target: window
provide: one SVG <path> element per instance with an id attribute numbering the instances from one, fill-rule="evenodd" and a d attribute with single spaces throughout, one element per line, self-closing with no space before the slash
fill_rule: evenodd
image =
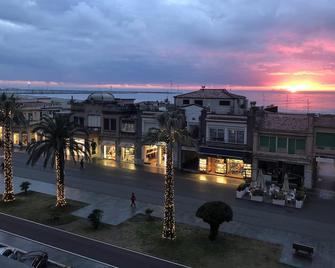
<path id="1" fill-rule="evenodd" d="M 100 128 L 101 126 L 100 115 L 88 115 L 88 127 L 96 128 Z"/>
<path id="2" fill-rule="evenodd" d="M 110 129 L 111 131 L 115 131 L 116 129 L 116 120 L 117 119 L 114 118 L 110 119 Z"/>
<path id="3" fill-rule="evenodd" d="M 217 129 L 217 140 L 222 141 L 224 141 L 224 129 Z"/>
<path id="4" fill-rule="evenodd" d="M 190 100 L 188 99 L 183 99 L 183 104 L 185 105 L 190 104 Z"/>
<path id="5" fill-rule="evenodd" d="M 244 137 L 245 135 L 244 130 L 238 129 L 229 129 L 228 132 L 228 141 L 229 143 L 240 144 L 244 144 Z"/>
<path id="6" fill-rule="evenodd" d="M 289 138 L 288 141 L 288 154 L 295 154 L 295 139 L 293 138 Z"/>
<path id="7" fill-rule="evenodd" d="M 237 133 L 237 143 L 240 144 L 244 144 L 244 131 L 238 130 Z"/>
<path id="8" fill-rule="evenodd" d="M 203 104 L 203 100 L 195 100 L 194 103 L 195 104 L 202 106 Z"/>
<path id="9" fill-rule="evenodd" d="M 222 100 L 220 102 L 219 100 L 219 105 L 224 106 L 230 106 L 230 101 Z"/>
<path id="10" fill-rule="evenodd" d="M 210 128 L 209 131 L 209 140 L 214 141 L 222 141 L 223 143 L 224 139 L 224 129 L 222 129 Z"/>
<path id="11" fill-rule="evenodd" d="M 269 151 L 272 152 L 276 152 L 276 137 L 270 137 L 269 140 Z"/>
<path id="12" fill-rule="evenodd" d="M 277 151 L 279 152 L 286 153 L 287 151 L 287 138 L 285 137 L 277 137 Z"/>
<path id="13" fill-rule="evenodd" d="M 135 122 L 133 121 L 124 120 L 123 122 L 122 120 L 121 127 L 121 131 L 124 132 L 131 133 L 135 133 Z"/>
<path id="14" fill-rule="evenodd" d="M 84 119 L 85 118 L 81 117 L 74 116 L 73 121 L 75 126 L 85 127 L 84 126 Z"/>
<path id="15" fill-rule="evenodd" d="M 316 135 L 316 144 L 318 147 L 335 148 L 335 133 L 323 133 L 317 132 Z"/>
<path id="16" fill-rule="evenodd" d="M 209 131 L 209 139 L 212 140 L 216 140 L 216 136 L 217 130 L 213 128 L 210 128 Z"/>
<path id="17" fill-rule="evenodd" d="M 260 136 L 260 142 L 259 140 L 260 147 L 267 148 L 269 147 L 269 137 L 267 136 Z"/>
<path id="18" fill-rule="evenodd" d="M 233 129 L 229 129 L 228 132 L 228 142 L 231 143 L 235 143 L 235 139 L 236 131 Z"/>
<path id="19" fill-rule="evenodd" d="M 110 130 L 110 125 L 109 122 L 110 124 L 110 119 L 108 118 L 104 118 L 104 130 Z"/>
<path id="20" fill-rule="evenodd" d="M 296 151 L 301 152 L 305 152 L 305 139 L 296 139 Z"/>

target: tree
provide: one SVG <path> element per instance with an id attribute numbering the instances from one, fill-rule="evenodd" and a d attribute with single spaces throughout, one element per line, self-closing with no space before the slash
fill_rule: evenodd
<path id="1" fill-rule="evenodd" d="M 31 184 L 29 181 L 25 181 L 23 182 L 22 182 L 20 186 L 22 192 L 23 190 L 26 196 L 27 194 L 27 193 Z"/>
<path id="2" fill-rule="evenodd" d="M 100 224 L 101 224 L 101 220 L 103 215 L 103 211 L 99 209 L 94 209 L 88 216 L 88 218 L 91 223 L 93 227 L 93 228 L 97 230 L 98 229 Z"/>
<path id="3" fill-rule="evenodd" d="M 162 236 L 164 238 L 172 240 L 176 238 L 175 216 L 174 193 L 174 182 L 173 159 L 173 146 L 177 143 L 191 143 L 192 141 L 186 128 L 185 127 L 185 116 L 181 111 L 177 110 L 175 111 L 168 111 L 161 114 L 158 118 L 160 128 L 151 128 L 144 139 L 144 143 L 154 144 L 161 142 L 166 143 L 166 164 L 165 185 L 164 208 L 164 214 Z"/>
<path id="4" fill-rule="evenodd" d="M 56 199 L 57 197 L 56 207 L 62 207 L 66 206 L 66 202 L 64 188 L 64 179 L 65 159 L 66 149 L 69 153 L 74 162 L 76 162 L 76 158 L 82 154 L 86 159 L 90 159 L 90 151 L 87 143 L 80 143 L 75 140 L 75 136 L 85 134 L 87 137 L 87 132 L 83 129 L 75 128 L 73 123 L 70 120 L 68 115 L 56 115 L 55 118 L 47 117 L 42 118 L 41 122 L 35 125 L 33 129 L 33 133 L 38 133 L 44 136 L 42 140 L 32 142 L 27 149 L 29 156 L 27 163 L 33 166 L 43 155 L 44 159 L 43 164 L 45 168 L 49 161 L 53 168 L 55 165 L 56 173 Z"/>
<path id="5" fill-rule="evenodd" d="M 212 242 L 216 239 L 220 225 L 224 222 L 228 222 L 232 220 L 233 218 L 233 212 L 230 206 L 223 202 L 219 201 L 215 201 L 211 202 L 208 202 L 199 207 L 196 213 L 196 217 L 203 219 L 203 221 L 209 224 L 210 226 L 210 231 L 209 238 Z"/>
<path id="6" fill-rule="evenodd" d="M 3 92 L 0 98 L 0 123 L 4 129 L 4 188 L 3 201 L 6 202 L 14 201 L 15 200 L 13 184 L 13 177 L 12 154 L 12 148 L 13 144 L 12 139 L 13 134 L 12 132 L 12 128 L 14 124 L 20 125 L 24 124 L 25 120 L 21 108 L 22 104 L 17 102 L 17 98 L 13 95 L 9 96 Z"/>

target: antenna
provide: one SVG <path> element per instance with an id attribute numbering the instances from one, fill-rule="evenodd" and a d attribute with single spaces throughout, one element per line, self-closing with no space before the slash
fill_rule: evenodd
<path id="1" fill-rule="evenodd" d="M 310 109 L 310 103 L 308 98 L 306 102 L 307 102 L 307 113 L 309 113 Z"/>

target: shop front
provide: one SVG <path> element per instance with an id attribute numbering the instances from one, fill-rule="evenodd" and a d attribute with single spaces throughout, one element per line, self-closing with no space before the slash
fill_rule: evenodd
<path id="1" fill-rule="evenodd" d="M 79 144 L 79 148 L 82 150 L 78 151 L 78 153 L 74 152 L 74 153 L 78 160 L 81 158 L 82 158 L 86 155 L 84 155 L 85 148 L 84 143 L 85 145 L 85 139 L 80 138 L 76 138 L 74 140 Z M 69 157 L 70 157 L 70 151 L 68 147 L 66 150 L 66 156 Z"/>
<path id="2" fill-rule="evenodd" d="M 135 148 L 134 144 L 121 144 L 121 160 L 122 162 L 133 163 L 135 162 Z"/>
<path id="3" fill-rule="evenodd" d="M 106 159 L 112 160 L 116 160 L 116 146 L 114 142 L 106 144 L 103 145 L 103 158 Z"/>
<path id="4" fill-rule="evenodd" d="M 285 161 L 270 161 L 265 159 L 263 160 L 258 160 L 258 169 L 262 171 L 265 177 L 265 180 L 274 183 L 279 184 L 283 184 L 285 174 L 287 174 L 289 181 L 290 185 L 296 188 L 302 186 L 304 182 L 305 166 L 304 164 L 284 162 Z"/>
<path id="5" fill-rule="evenodd" d="M 145 145 L 142 147 L 143 157 L 143 163 L 147 165 L 158 167 L 164 167 L 166 162 L 166 148 L 165 144 L 157 144 L 155 145 Z"/>
<path id="6" fill-rule="evenodd" d="M 14 132 L 13 137 L 13 144 L 15 145 L 19 145 L 20 141 L 20 133 L 16 132 Z"/>
<path id="7" fill-rule="evenodd" d="M 200 155 L 199 162 L 199 171 L 208 173 L 228 176 L 237 178 L 242 179 L 247 178 L 251 178 L 252 174 L 251 169 L 251 153 L 244 151 L 238 151 L 221 149 L 206 147 L 200 147 L 199 151 Z"/>

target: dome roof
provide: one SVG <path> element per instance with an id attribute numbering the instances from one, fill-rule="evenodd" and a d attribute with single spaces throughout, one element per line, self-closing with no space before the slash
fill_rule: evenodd
<path id="1" fill-rule="evenodd" d="M 115 96 L 114 98 L 113 94 L 105 92 L 94 92 L 96 93 L 91 93 L 87 98 L 88 101 L 115 101 Z"/>

